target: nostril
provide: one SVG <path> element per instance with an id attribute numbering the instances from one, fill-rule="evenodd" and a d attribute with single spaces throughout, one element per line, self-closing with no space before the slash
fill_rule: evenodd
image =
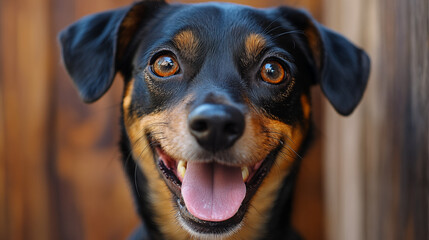
<path id="1" fill-rule="evenodd" d="M 206 121 L 202 119 L 198 120 L 195 120 L 191 122 L 190 127 L 193 131 L 202 132 L 207 131 L 208 129 L 208 125 L 207 121 Z"/>

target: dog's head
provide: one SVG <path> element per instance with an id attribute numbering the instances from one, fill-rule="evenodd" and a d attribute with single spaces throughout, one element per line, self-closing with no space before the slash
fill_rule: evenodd
<path id="1" fill-rule="evenodd" d="M 167 237 L 192 235 L 200 236 L 241 234 L 242 239 L 249 239 L 263 233 L 262 228 L 276 210 L 273 206 L 283 183 L 296 162 L 311 125 L 310 86 L 319 84 L 328 100 L 341 115 L 348 115 L 353 111 L 363 95 L 369 72 L 369 57 L 341 36 L 325 28 L 303 11 L 285 7 L 266 9 L 256 9 L 239 5 L 214 3 L 190 5 L 168 4 L 163 1 L 142 1 L 128 7 L 85 17 L 62 32 L 60 38 L 64 62 L 84 101 L 93 102 L 102 96 L 109 88 L 117 71 L 123 75 L 125 82 L 122 110 L 126 137 L 131 149 L 131 156 L 146 179 L 147 192 L 140 194 L 152 208 L 153 220 Z"/>

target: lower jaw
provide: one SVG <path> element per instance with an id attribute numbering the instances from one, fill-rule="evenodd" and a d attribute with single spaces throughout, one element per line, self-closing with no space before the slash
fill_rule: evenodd
<path id="1" fill-rule="evenodd" d="M 199 235 L 197 236 L 206 235 L 212 235 L 221 236 L 225 237 L 237 231 L 240 227 L 244 216 L 246 212 L 248 207 L 248 203 L 245 204 L 243 203 L 240 208 L 234 216 L 224 221 L 218 222 L 205 221 L 197 218 L 190 214 L 185 205 L 182 199 L 175 196 L 176 204 L 178 209 L 179 221 L 186 230 L 194 235 Z"/>
<path id="2" fill-rule="evenodd" d="M 237 213 L 232 217 L 224 221 L 216 222 L 202 220 L 195 217 L 188 211 L 181 195 L 181 183 L 176 179 L 171 178 L 167 173 L 168 169 L 162 162 L 156 154 L 154 154 L 155 160 L 166 184 L 172 193 L 178 213 L 179 220 L 183 227 L 192 234 L 201 237 L 213 235 L 226 237 L 235 232 L 240 228 L 243 219 L 247 211 L 250 201 L 258 189 L 263 180 L 270 170 L 282 146 L 280 143 L 277 147 L 268 154 L 255 175 L 246 185 L 246 195 Z M 155 149 L 152 149 L 153 153 L 157 153 Z"/>

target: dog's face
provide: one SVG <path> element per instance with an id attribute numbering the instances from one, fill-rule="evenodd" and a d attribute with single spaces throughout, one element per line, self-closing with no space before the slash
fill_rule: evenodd
<path id="1" fill-rule="evenodd" d="M 120 71 L 126 80 L 122 108 L 126 140 L 130 146 L 131 153 L 124 153 L 125 158 L 131 157 L 145 177 L 146 192 L 142 194 L 152 209 L 153 220 L 167 239 L 187 238 L 188 234 L 201 237 L 229 237 L 251 239 L 264 233 L 264 227 L 275 209 L 275 203 L 289 173 L 299 159 L 311 125 L 310 86 L 319 83 L 334 107 L 342 114 L 349 114 L 360 100 L 368 78 L 369 64 L 367 56 L 344 39 L 321 26 L 303 12 L 288 8 L 261 10 L 229 4 L 170 5 L 161 1 L 144 1 L 127 8 L 88 17 L 63 32 L 61 38 L 65 64 L 85 101 L 91 102 L 99 98 L 109 87 L 116 71 Z"/>
<path id="2" fill-rule="evenodd" d="M 166 209 L 166 213 L 178 218 L 178 222 L 192 234 L 229 234 L 239 229 L 242 221 L 264 221 L 256 212 L 267 212 L 272 205 L 282 181 L 297 157 L 297 153 L 309 126 L 310 110 L 308 92 L 312 70 L 302 57 L 293 58 L 294 46 L 292 39 L 280 36 L 290 34 L 295 29 L 282 27 L 265 14 L 242 6 L 206 4 L 189 7 L 183 6 L 172 8 L 151 25 L 155 32 L 137 41 L 142 43 L 136 52 L 133 62 L 133 79 L 128 82 L 123 105 L 125 126 L 132 145 L 134 159 L 138 162 L 148 179 L 153 198 L 161 201 L 154 201 L 155 209 Z M 297 74 L 297 65 L 303 66 L 302 74 Z M 249 217 L 243 220 L 247 212 Z"/>

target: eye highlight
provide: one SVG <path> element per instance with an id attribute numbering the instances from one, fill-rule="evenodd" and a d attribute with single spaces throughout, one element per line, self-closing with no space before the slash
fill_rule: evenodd
<path id="1" fill-rule="evenodd" d="M 272 60 L 270 60 L 265 62 L 261 68 L 260 73 L 262 80 L 268 83 L 273 84 L 278 84 L 282 82 L 285 78 L 286 73 L 282 65 L 276 61 Z"/>
<path id="2" fill-rule="evenodd" d="M 173 55 L 171 54 L 166 54 L 159 56 L 153 63 L 151 67 L 151 68 L 154 74 L 160 77 L 167 77 L 171 76 L 175 74 L 179 71 L 179 65 L 177 61 Z"/>

